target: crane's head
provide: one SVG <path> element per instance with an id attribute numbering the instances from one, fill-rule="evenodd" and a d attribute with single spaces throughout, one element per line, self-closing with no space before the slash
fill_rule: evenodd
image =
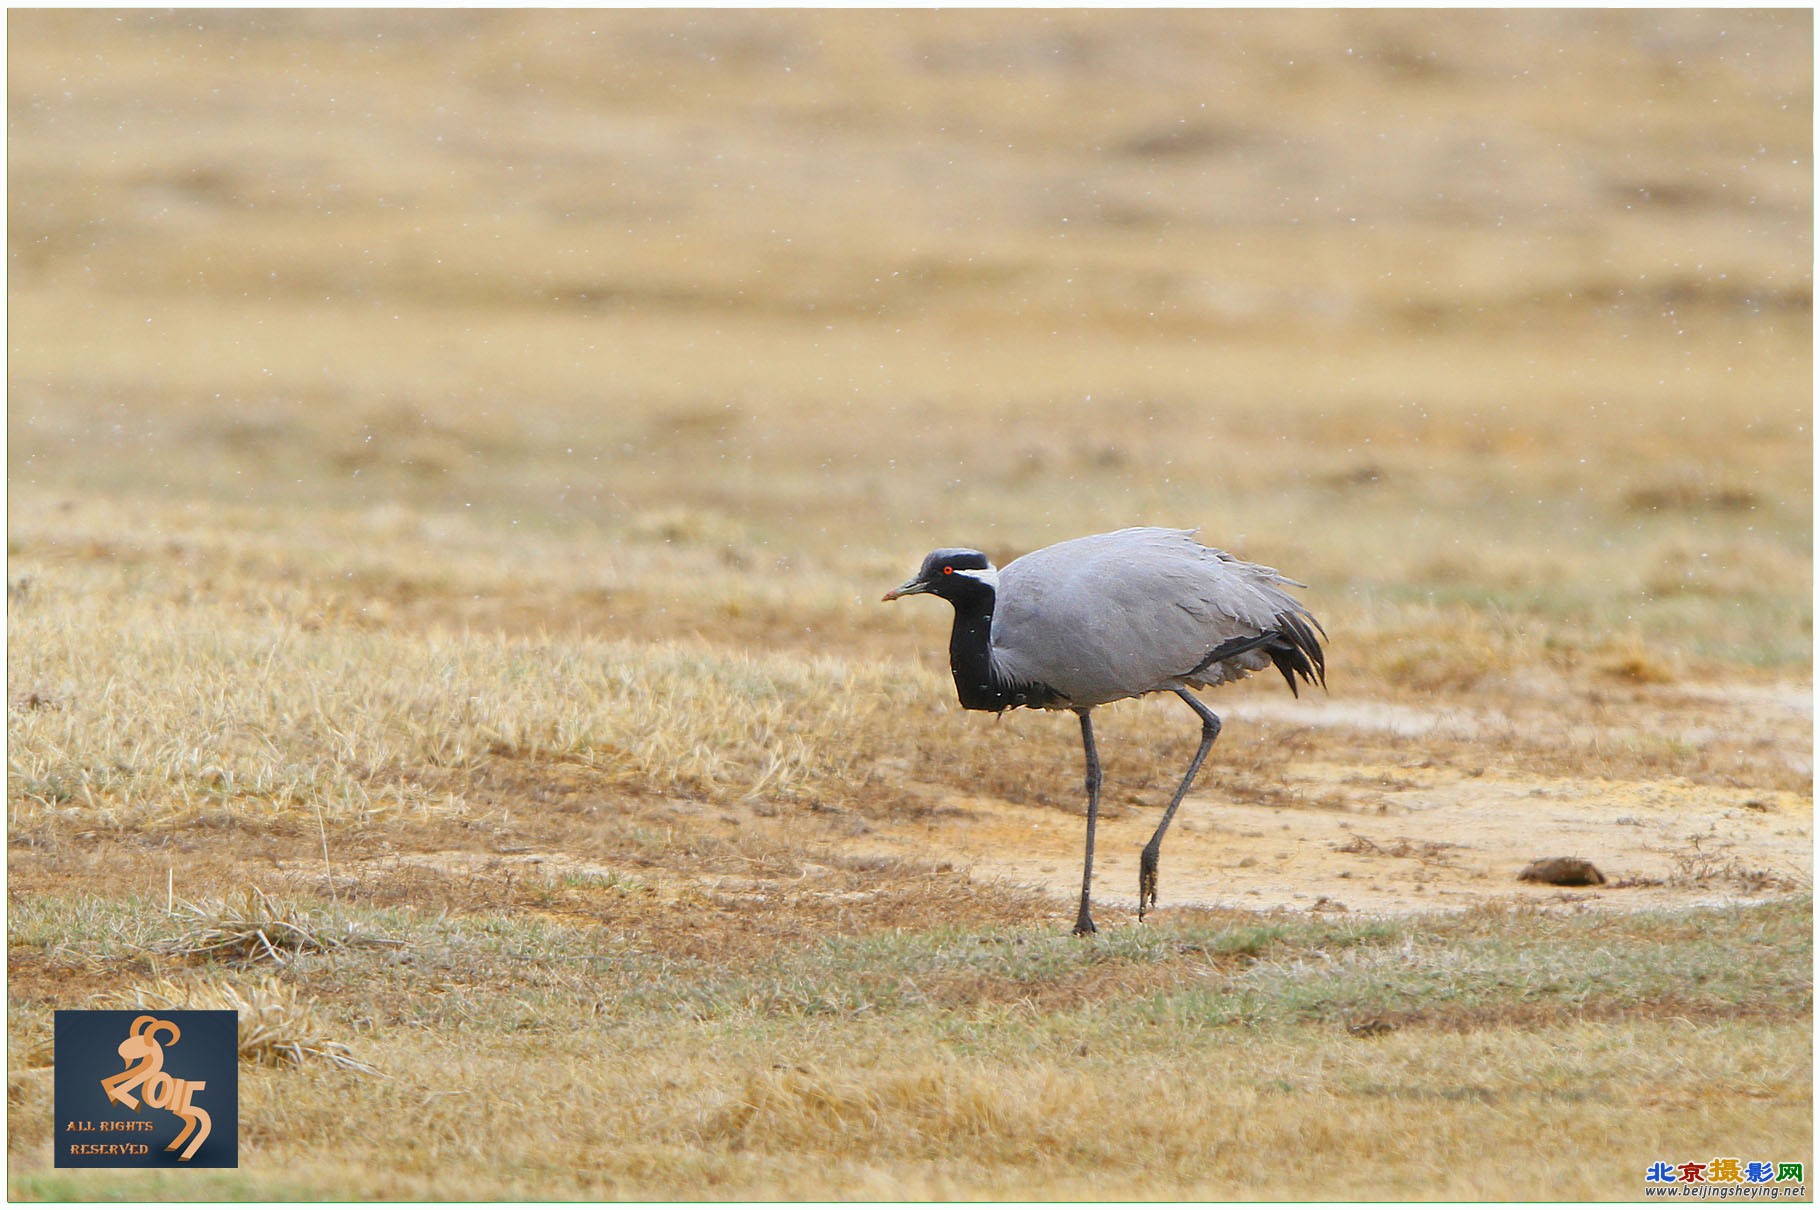
<path id="1" fill-rule="evenodd" d="M 938 595 L 952 602 L 985 589 L 994 591 L 997 586 L 997 571 L 981 551 L 963 548 L 943 548 L 932 552 L 926 557 L 918 573 L 901 585 L 885 594 L 882 600 L 891 601 L 903 596 L 926 593 Z"/>

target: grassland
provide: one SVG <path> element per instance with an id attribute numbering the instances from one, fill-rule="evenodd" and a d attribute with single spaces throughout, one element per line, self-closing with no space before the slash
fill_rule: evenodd
<path id="1" fill-rule="evenodd" d="M 1648 1162 L 1734 1154 L 1811 1160 L 1812 779 L 1811 16 L 1805 13 L 12 13 L 9 19 L 9 1186 L 14 1197 L 1634 1198 Z M 1136 849 L 1192 747 L 1192 727 L 1163 701 L 1100 712 L 1110 788 L 1098 940 L 1065 936 L 1079 845 L 1079 751 L 1061 719 L 965 717 L 951 701 L 940 611 L 877 602 L 934 545 L 973 543 L 998 556 L 1134 521 L 1180 525 L 1298 577 L 1330 634 L 1331 694 L 1297 702 L 1260 681 L 1218 695 L 1230 724 L 1163 857 L 1163 912 L 1133 921 Z M 271 1005 L 271 1023 L 359 1061 L 244 1064 L 241 1169 L 149 1176 L 52 1168 L 48 1039 L 53 1009 L 227 987 Z M 1522 862 L 1561 848 L 1597 861 L 1612 881 L 1576 893 L 1515 883 Z M 292 940 L 277 952 L 204 946 L 252 923 Z"/>

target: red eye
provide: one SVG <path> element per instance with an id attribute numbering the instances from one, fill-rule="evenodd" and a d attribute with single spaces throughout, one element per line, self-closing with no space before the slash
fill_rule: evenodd
<path id="1" fill-rule="evenodd" d="M 943 571 L 943 575 L 952 575 L 954 571 L 953 566 L 944 566 Z"/>

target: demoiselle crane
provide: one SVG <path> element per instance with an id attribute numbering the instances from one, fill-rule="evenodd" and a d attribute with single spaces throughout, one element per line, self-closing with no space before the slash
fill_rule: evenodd
<path id="1" fill-rule="evenodd" d="M 1017 707 L 1075 711 L 1079 717 L 1086 764 L 1087 818 L 1083 880 L 1075 935 L 1094 934 L 1090 897 L 1101 774 L 1090 717 L 1095 706 L 1165 690 L 1176 693 L 1203 723 L 1199 747 L 1140 859 L 1139 919 L 1157 903 L 1158 861 L 1162 839 L 1221 729 L 1219 717 L 1189 691 L 1235 680 L 1274 665 L 1299 697 L 1297 681 L 1325 686 L 1324 631 L 1311 613 L 1284 588 L 1305 586 L 1270 569 L 1200 544 L 1192 531 L 1142 526 L 1065 541 L 1024 555 L 998 570 L 978 549 L 944 548 L 929 553 L 917 574 L 883 596 L 885 601 L 928 592 L 951 602 L 955 611 L 949 656 L 960 703 L 965 709 L 1000 712 Z"/>

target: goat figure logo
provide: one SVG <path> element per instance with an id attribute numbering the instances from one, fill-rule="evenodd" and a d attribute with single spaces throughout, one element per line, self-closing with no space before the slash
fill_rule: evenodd
<path id="1" fill-rule="evenodd" d="M 192 1095 L 205 1089 L 206 1081 L 180 1079 L 163 1070 L 165 1044 L 175 1048 L 182 1034 L 174 1022 L 143 1014 L 135 1019 L 126 1038 L 116 1049 L 127 1065 L 124 1071 L 99 1081 L 109 1101 L 137 1112 L 142 1101 L 131 1091 L 137 1088 L 144 1094 L 144 1103 L 153 1108 L 169 1110 L 185 1121 L 184 1128 L 165 1150 L 175 1150 L 189 1140 L 179 1159 L 189 1161 L 210 1133 L 212 1123 L 208 1112 L 192 1104 Z M 158 1035 L 168 1031 L 168 1043 L 160 1044 Z"/>

